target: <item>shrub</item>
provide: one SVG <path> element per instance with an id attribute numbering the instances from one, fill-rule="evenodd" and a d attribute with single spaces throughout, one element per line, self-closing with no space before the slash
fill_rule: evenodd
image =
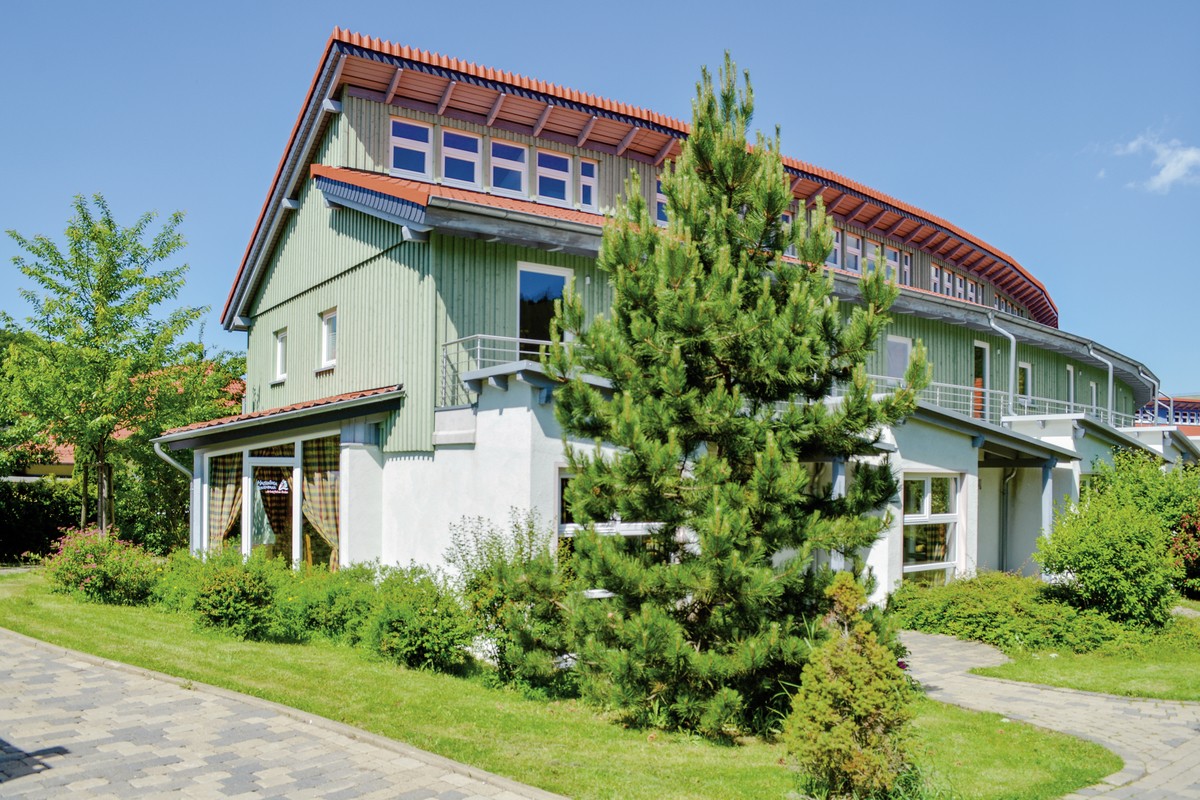
<path id="1" fill-rule="evenodd" d="M 179 613 L 189 613 L 193 611 L 199 591 L 200 577 L 203 570 L 203 561 L 195 557 L 184 548 L 171 553 L 163 564 L 150 598 L 153 603 L 166 610 Z"/>
<path id="2" fill-rule="evenodd" d="M 78 500 L 76 490 L 73 483 L 48 478 L 32 482 L 0 481 L 0 564 L 28 559 L 26 554 L 43 555 L 50 553 L 56 540 L 62 536 L 62 529 L 69 528 L 78 517 Z"/>
<path id="3" fill-rule="evenodd" d="M 56 589 L 80 595 L 90 600 L 120 605 L 137 605 L 146 601 L 155 585 L 158 567 L 153 557 L 137 546 L 119 539 L 114 533 L 102 537 L 97 530 L 72 529 L 66 532 L 57 543 L 51 556 L 46 561 L 47 574 Z"/>
<path id="4" fill-rule="evenodd" d="M 361 637 L 363 625 L 371 613 L 378 595 L 376 583 L 379 578 L 379 568 L 375 565 L 360 565 L 344 568 L 332 573 L 323 564 L 298 571 L 291 582 L 277 587 L 277 603 L 286 610 L 284 614 L 294 619 L 294 624 L 301 635 L 321 635 L 333 641 L 342 641 L 355 645 Z"/>
<path id="5" fill-rule="evenodd" d="M 1183 515 L 1178 527 L 1172 534 L 1169 550 L 1172 557 L 1181 571 L 1178 588 L 1191 598 L 1200 598 L 1200 511 Z"/>
<path id="6" fill-rule="evenodd" d="M 898 777 L 910 768 L 904 746 L 911 717 L 910 690 L 892 652 L 877 641 L 874 630 L 859 611 L 866 595 L 850 574 L 840 572 L 826 592 L 834 605 L 825 623 L 832 636 L 814 650 L 803 670 L 800 689 L 793 699 L 793 708 L 783 731 L 784 747 L 796 758 L 808 791 L 839 797 L 879 797 L 891 791 Z"/>
<path id="7" fill-rule="evenodd" d="M 264 556 L 256 552 L 245 562 L 236 550 L 228 549 L 206 559 L 200 572 L 198 590 L 194 603 L 198 624 L 226 630 L 241 639 L 265 639 L 271 634 L 275 623 L 273 604 L 275 588 L 272 581 L 272 572 L 279 568 Z M 290 572 L 286 562 L 278 561 L 282 568 Z"/>
<path id="8" fill-rule="evenodd" d="M 413 668 L 423 668 L 450 672 L 467 662 L 467 649 L 473 638 L 473 627 L 470 619 L 450 589 L 440 577 L 426 569 L 415 566 L 385 570 L 379 589 L 378 601 L 365 625 L 364 643 L 385 659 Z"/>
<path id="9" fill-rule="evenodd" d="M 452 544 L 446 555 L 446 562 L 459 571 L 457 582 L 471 616 L 484 639 L 488 656 L 495 662 L 498 681 L 558 696 L 575 694 L 575 673 L 562 667 L 569 648 L 569 635 L 564 604 L 570 577 L 568 568 L 559 562 L 553 546 L 553 536 L 542 527 L 535 511 L 522 515 L 513 510 L 508 530 L 498 528 L 481 518 L 465 520 L 452 528 Z"/>
<path id="10" fill-rule="evenodd" d="M 1159 516 L 1144 512 L 1135 505 L 1117 502 L 1112 494 L 1091 494 L 1075 507 L 1057 516 L 1052 537 L 1040 536 L 1034 557 L 1045 571 L 1055 576 L 1056 592 L 1077 608 L 1097 610 L 1117 622 L 1158 627 L 1169 621 L 1176 596 L 1174 586 L 1182 571 L 1168 553 L 1169 536 L 1167 527 Z"/>
<path id="11" fill-rule="evenodd" d="M 1078 610 L 1049 596 L 1042 581 L 1008 573 L 986 572 L 969 579 L 957 580 L 943 586 L 925 586 L 906 582 L 889 599 L 889 613 L 900 626 L 930 633 L 940 633 L 991 644 L 1009 653 L 1055 649 L 1088 652 L 1121 635 L 1120 627 L 1096 611 Z"/>

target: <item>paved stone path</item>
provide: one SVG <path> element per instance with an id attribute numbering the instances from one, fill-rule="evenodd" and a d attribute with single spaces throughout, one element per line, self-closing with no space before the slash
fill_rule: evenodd
<path id="1" fill-rule="evenodd" d="M 49 645 L 0 629 L 0 798 L 119 798 L 180 796 L 184 798 L 372 798 L 464 800 L 551 800 L 560 797 L 348 726 L 254 698 L 115 663 Z"/>
<path id="2" fill-rule="evenodd" d="M 932 698 L 976 710 L 989 711 L 1103 744 L 1123 759 L 1126 766 L 1097 785 L 1080 790 L 1068 798 L 1137 798 L 1141 800 L 1166 800 L 1170 798 L 1200 799 L 1200 703 L 1128 698 L 969 675 L 970 668 L 1003 664 L 1008 659 L 992 646 L 947 637 L 906 631 L 900 637 L 910 651 L 910 671 Z"/>

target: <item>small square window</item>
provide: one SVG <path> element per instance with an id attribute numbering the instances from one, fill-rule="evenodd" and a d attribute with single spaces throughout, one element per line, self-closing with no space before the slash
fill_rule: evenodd
<path id="1" fill-rule="evenodd" d="M 391 119 L 392 173 L 428 181 L 432 178 L 432 130 L 431 126 L 409 120 Z"/>
<path id="2" fill-rule="evenodd" d="M 568 205 L 573 197 L 571 175 L 571 157 L 560 153 L 538 150 L 536 159 L 537 193 L 539 200 L 558 205 Z"/>
<path id="3" fill-rule="evenodd" d="M 449 129 L 443 129 L 441 154 L 442 170 L 442 182 L 446 184 L 474 188 L 478 188 L 481 168 L 481 158 L 482 150 L 480 137 Z"/>
<path id="4" fill-rule="evenodd" d="M 326 368 L 335 366 L 337 358 L 337 309 L 332 309 L 321 314 L 321 367 Z"/>
<path id="5" fill-rule="evenodd" d="M 527 197 L 528 151 L 526 147 L 498 140 L 491 140 L 491 188 L 494 193 L 523 198 Z"/>
<path id="6" fill-rule="evenodd" d="M 280 381 L 285 380 L 287 376 L 287 331 L 286 328 L 275 333 L 275 380 Z"/>

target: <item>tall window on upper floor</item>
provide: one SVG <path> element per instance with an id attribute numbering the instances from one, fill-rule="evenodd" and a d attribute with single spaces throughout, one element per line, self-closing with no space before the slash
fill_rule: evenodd
<path id="1" fill-rule="evenodd" d="M 844 268 L 849 271 L 856 272 L 860 271 L 860 262 L 862 251 L 862 240 L 860 237 L 847 233 L 844 239 L 845 243 L 844 247 L 845 253 L 844 264 Z"/>
<path id="2" fill-rule="evenodd" d="M 571 157 L 557 152 L 538 150 L 536 158 L 537 194 L 539 200 L 556 205 L 569 205 L 573 196 L 571 176 Z"/>
<path id="3" fill-rule="evenodd" d="M 337 339 L 338 317 L 337 309 L 333 308 L 320 315 L 320 336 L 321 340 L 320 353 L 320 368 L 331 368 L 336 365 L 337 355 Z"/>
<path id="4" fill-rule="evenodd" d="M 391 119 L 392 172 L 398 175 L 426 180 L 432 179 L 432 126 L 407 120 Z"/>
<path id="5" fill-rule="evenodd" d="M 884 247 L 884 258 L 886 266 L 886 275 L 889 280 L 895 280 L 899 283 L 900 277 L 900 254 L 897 249 L 890 247 Z"/>
<path id="6" fill-rule="evenodd" d="M 955 297 L 959 299 L 966 299 L 965 286 L 965 281 L 962 275 L 955 275 Z"/>
<path id="7" fill-rule="evenodd" d="M 1098 392 L 1097 383 L 1094 381 L 1089 381 L 1089 401 L 1092 411 L 1095 412 L 1098 408 Z"/>
<path id="8" fill-rule="evenodd" d="M 667 225 L 667 198 L 663 192 L 661 180 L 657 180 L 656 185 L 655 212 L 655 219 L 658 225 Z"/>
<path id="9" fill-rule="evenodd" d="M 841 263 L 842 233 L 840 230 L 834 230 L 834 241 L 833 246 L 825 261 L 825 265 L 832 268 L 840 268 Z"/>
<path id="10" fill-rule="evenodd" d="M 569 268 L 520 262 L 518 266 L 518 325 L 522 357 L 537 356 L 539 345 L 550 340 L 550 324 L 554 314 L 554 303 L 562 299 L 566 284 L 574 274 Z"/>
<path id="11" fill-rule="evenodd" d="M 1024 362 L 1019 362 L 1017 372 L 1017 394 L 1019 399 L 1027 403 L 1030 401 L 1032 394 L 1032 368 L 1030 363 Z"/>
<path id="12" fill-rule="evenodd" d="M 441 176 L 444 184 L 469 188 L 480 188 L 480 182 L 482 149 L 480 137 L 474 135 L 448 129 L 442 129 L 441 164 Z"/>
<path id="13" fill-rule="evenodd" d="M 793 213 L 788 212 L 784 212 L 781 216 L 784 225 L 790 228 L 794 221 Z M 794 258 L 799 257 L 795 245 L 790 245 L 784 249 L 784 255 Z"/>
<path id="14" fill-rule="evenodd" d="M 899 280 L 900 284 L 904 286 L 913 286 L 912 256 L 907 252 L 902 255 L 902 263 Z"/>
<path id="15" fill-rule="evenodd" d="M 944 296 L 951 297 L 955 296 L 956 275 L 948 269 L 943 268 L 942 273 L 942 292 Z M 961 278 L 957 279 L 961 282 Z"/>
<path id="16" fill-rule="evenodd" d="M 598 162 L 580 158 L 579 163 L 579 205 L 582 210 L 594 212 L 598 210 L 597 179 L 598 173 Z"/>
<path id="17" fill-rule="evenodd" d="M 490 144 L 491 186 L 493 193 L 515 197 L 526 198 L 528 194 L 527 185 L 528 163 L 528 147 L 493 139 Z"/>
<path id="18" fill-rule="evenodd" d="M 1073 365 L 1066 365 L 1067 393 L 1067 400 L 1069 407 L 1069 411 L 1075 411 L 1076 394 L 1075 377 L 1075 369 Z"/>
<path id="19" fill-rule="evenodd" d="M 941 271 L 939 267 L 935 266 L 931 266 L 930 275 L 930 290 L 934 293 L 940 294 L 941 290 Z"/>
<path id="20" fill-rule="evenodd" d="M 287 329 L 285 328 L 275 332 L 274 337 L 274 381 L 284 381 L 287 377 Z"/>
<path id="21" fill-rule="evenodd" d="M 962 482 L 959 475 L 921 475 L 905 474 L 903 482 L 902 512 L 904 542 L 903 565 L 904 579 L 941 584 L 953 577 L 957 557 L 959 518 L 958 494 Z"/>
<path id="22" fill-rule="evenodd" d="M 967 294 L 966 298 L 968 302 L 975 303 L 977 295 L 977 282 L 968 279 L 966 282 Z"/>
<path id="23" fill-rule="evenodd" d="M 876 270 L 879 260 L 879 245 L 867 239 L 864 244 L 864 249 L 865 272 L 869 274 Z"/>

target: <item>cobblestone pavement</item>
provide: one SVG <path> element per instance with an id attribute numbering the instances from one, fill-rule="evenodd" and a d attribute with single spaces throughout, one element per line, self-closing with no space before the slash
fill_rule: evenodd
<path id="1" fill-rule="evenodd" d="M 1009 660 L 996 649 L 980 643 L 960 641 L 951 637 L 905 631 L 900 637 L 909 650 L 910 671 L 933 699 L 977 710 L 989 711 L 1103 744 L 1126 762 L 1123 769 L 1094 786 L 1082 789 L 1067 798 L 1137 798 L 1141 800 L 1166 800 L 1173 797 L 1200 800 L 1200 703 L 1128 698 L 969 675 L 970 668 L 998 665 Z"/>
<path id="2" fill-rule="evenodd" d="M 0 629 L 0 797 L 44 798 L 221 797 L 250 798 L 370 798 L 464 800 L 551 800 L 560 797 L 348 726 L 254 698 L 115 663 L 49 645 Z"/>

